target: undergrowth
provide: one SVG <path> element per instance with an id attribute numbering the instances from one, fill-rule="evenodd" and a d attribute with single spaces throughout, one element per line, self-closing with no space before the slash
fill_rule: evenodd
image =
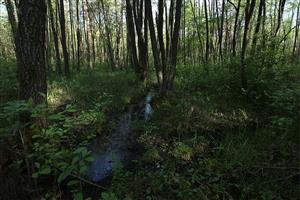
<path id="1" fill-rule="evenodd" d="M 262 60 L 265 56 L 256 55 L 257 61 L 249 60 L 247 66 L 248 88 L 240 88 L 239 70 L 240 66 L 235 60 L 219 65 L 211 65 L 208 74 L 202 66 L 179 66 L 174 90 L 163 97 L 156 94 L 152 104 L 154 111 L 152 118 L 148 121 L 138 121 L 133 124 L 133 130 L 142 149 L 138 159 L 130 169 L 118 169 L 114 171 L 111 183 L 98 198 L 106 200 L 121 199 L 263 199 L 297 199 L 299 192 L 299 81 L 299 65 L 286 64 L 278 61 Z M 85 173 L 87 166 L 92 160 L 91 153 L 87 147 L 95 135 L 101 135 L 114 124 L 112 115 L 120 115 L 128 105 L 139 100 L 146 90 L 144 85 L 139 82 L 132 73 L 119 71 L 111 72 L 100 66 L 92 72 L 84 71 L 67 79 L 53 74 L 49 77 L 48 90 L 48 105 L 35 107 L 29 102 L 17 102 L 17 88 L 14 65 L 2 62 L 1 75 L 1 143 L 0 154 L 6 154 L 10 157 L 0 159 L 0 174 L 4 174 L 11 170 L 17 172 L 2 178 L 0 189 L 6 192 L 18 189 L 16 179 L 26 185 L 26 158 L 34 160 L 31 177 L 35 178 L 40 199 L 64 199 L 68 198 L 83 199 L 90 197 L 88 193 L 83 193 L 85 182 L 88 178 Z M 31 113 L 32 119 L 43 117 L 47 122 L 47 126 L 42 129 L 32 126 L 33 136 L 33 150 L 25 158 L 21 153 L 18 114 L 25 111 Z M 7 198 L 18 199 L 25 193 L 24 199 L 37 196 L 34 192 L 28 193 L 24 187 Z"/>

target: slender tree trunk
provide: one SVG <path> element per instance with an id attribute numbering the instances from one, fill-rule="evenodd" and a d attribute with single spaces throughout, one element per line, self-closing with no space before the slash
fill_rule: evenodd
<path id="1" fill-rule="evenodd" d="M 241 68 L 241 77 L 242 87 L 246 89 L 247 89 L 247 81 L 245 71 L 245 62 L 244 64 L 246 50 L 248 42 L 248 34 L 250 22 L 252 17 L 255 6 L 255 4 L 256 0 L 247 0 L 245 11 L 245 18 L 244 31 L 242 47 L 241 58 L 242 67 Z"/>
<path id="2" fill-rule="evenodd" d="M 15 3 L 11 0 L 5 0 L 6 10 L 7 8 L 8 17 L 11 27 L 13 38 L 14 43 L 16 48 L 18 40 L 18 32 L 17 28 L 18 26 L 18 22 L 17 9 Z"/>
<path id="3" fill-rule="evenodd" d="M 175 78 L 177 61 L 178 47 L 179 35 L 181 19 L 182 4 L 182 0 L 177 0 L 176 2 L 175 17 L 174 28 L 172 32 L 171 44 L 170 49 L 170 58 L 171 62 L 170 77 L 168 83 L 168 88 L 166 89 L 172 89 L 173 87 L 174 80 Z"/>
<path id="4" fill-rule="evenodd" d="M 159 86 L 160 85 L 162 84 L 162 80 L 163 76 L 162 73 L 162 69 L 160 57 L 157 44 L 157 40 L 155 30 L 153 19 L 152 11 L 152 7 L 151 0 L 146 0 L 145 4 L 147 9 L 146 10 L 146 17 L 147 17 L 150 34 L 152 49 L 153 59 L 154 57 L 154 63 L 156 71 L 156 75 Z"/>
<path id="5" fill-rule="evenodd" d="M 52 5 L 51 0 L 47 0 L 48 4 L 49 13 L 50 17 L 50 23 L 53 36 L 54 46 L 55 50 L 56 62 L 56 72 L 59 74 L 63 73 L 62 72 L 61 66 L 61 62 L 59 46 L 59 40 L 57 31 L 55 27 L 54 12 Z"/>
<path id="6" fill-rule="evenodd" d="M 225 5 L 225 0 L 222 0 L 222 6 L 221 21 L 219 33 L 219 58 L 221 62 L 223 58 L 223 49 L 222 51 L 223 38 L 224 22 Z"/>
<path id="7" fill-rule="evenodd" d="M 65 76 L 69 76 L 70 74 L 69 60 L 69 56 L 67 46 L 66 32 L 65 23 L 65 19 L 64 4 L 64 0 L 60 0 L 59 5 L 60 10 L 59 14 L 61 33 L 61 43 L 63 52 L 64 62 L 64 70 Z M 57 0 L 57 4 L 58 2 L 58 0 Z"/>
<path id="8" fill-rule="evenodd" d="M 208 12 L 207 5 L 207 0 L 204 0 L 204 4 L 205 18 L 206 35 L 206 53 L 205 60 L 207 64 L 209 62 L 210 46 L 209 30 Z M 207 70 L 207 67 L 206 68 Z"/>
<path id="9" fill-rule="evenodd" d="M 87 54 L 86 55 L 88 66 L 89 70 L 90 69 L 92 68 L 91 55 L 91 51 L 90 44 L 91 46 L 90 35 L 89 16 L 88 9 L 88 5 L 87 7 L 88 1 L 86 0 L 82 0 L 82 7 L 84 15 L 83 19 L 84 27 L 85 41 Z"/>
<path id="10" fill-rule="evenodd" d="M 76 0 L 76 13 L 77 29 L 77 34 L 76 32 L 77 40 L 77 71 L 80 71 L 81 57 L 81 53 L 82 43 L 80 27 L 80 21 L 79 4 L 79 0 Z"/>
<path id="11" fill-rule="evenodd" d="M 228 0 L 229 3 L 233 5 L 236 11 L 235 18 L 234 27 L 232 41 L 232 54 L 234 58 L 236 55 L 236 46 L 237 32 L 238 28 L 239 16 L 240 12 L 241 0 L 238 0 L 238 4 L 236 7 L 232 2 Z"/>
<path id="12" fill-rule="evenodd" d="M 262 16 L 265 3 L 265 0 L 260 0 L 259 8 L 258 13 L 256 25 L 254 33 L 252 46 L 252 50 L 255 51 L 257 40 L 261 25 L 262 20 Z"/>
<path id="13" fill-rule="evenodd" d="M 299 33 L 299 28 L 300 24 L 299 26 L 300 20 L 300 0 L 299 0 L 297 8 L 297 13 L 296 22 L 295 33 L 293 47 L 293 54 L 296 58 L 297 54 L 296 52 L 297 48 L 297 41 Z"/>
<path id="14" fill-rule="evenodd" d="M 278 33 L 280 28 L 283 15 L 285 5 L 286 1 L 287 0 L 280 0 L 279 3 L 278 13 L 277 18 L 277 24 L 275 32 L 275 37 Z"/>
<path id="15" fill-rule="evenodd" d="M 69 11 L 70 27 L 70 38 L 71 42 L 72 58 L 72 63 L 74 63 L 75 59 L 75 41 L 74 26 L 74 21 L 73 6 L 73 1 L 75 0 L 68 0 L 69 4 Z"/>
<path id="16" fill-rule="evenodd" d="M 197 19 L 196 13 L 195 9 L 196 11 L 194 4 L 195 6 L 195 1 L 193 6 L 192 0 L 190 0 L 191 9 L 193 14 L 193 20 L 196 27 L 197 34 L 200 47 L 198 47 L 203 49 L 203 45 L 201 36 L 200 27 L 200 26 Z M 202 53 L 201 57 L 203 58 L 203 51 L 201 51 Z"/>
<path id="17" fill-rule="evenodd" d="M 105 30 L 106 40 L 107 47 L 109 60 L 111 68 L 114 70 L 116 66 L 115 65 L 114 52 L 113 50 L 111 36 L 110 37 L 111 32 L 108 26 L 109 21 L 108 20 L 108 12 L 104 5 L 104 4 L 103 0 L 100 0 L 101 5 L 103 14 L 104 26 Z"/>

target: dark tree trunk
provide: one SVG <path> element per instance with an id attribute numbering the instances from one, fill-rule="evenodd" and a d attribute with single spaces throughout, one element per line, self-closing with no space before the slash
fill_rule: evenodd
<path id="1" fill-rule="evenodd" d="M 59 17 L 61 32 L 61 41 L 63 53 L 64 61 L 64 70 L 65 76 L 69 76 L 70 74 L 69 60 L 69 56 L 67 46 L 66 32 L 65 23 L 65 19 L 64 4 L 64 0 L 60 0 L 59 5 Z M 57 4 L 58 2 L 58 0 L 57 0 Z"/>
<path id="2" fill-rule="evenodd" d="M 36 104 L 43 103 L 47 94 L 46 72 L 45 61 L 45 40 L 46 20 L 46 16 L 47 8 L 45 0 L 35 1 L 37 0 L 20 0 L 18 14 L 19 14 L 18 35 L 21 37 L 18 37 L 17 55 L 18 69 L 18 74 L 20 86 L 20 100 L 27 100 L 31 98 Z"/>
<path id="3" fill-rule="evenodd" d="M 146 0 L 145 4 L 147 9 L 146 10 L 146 15 L 148 22 L 150 34 L 151 43 L 152 47 L 152 52 L 154 60 L 154 63 L 156 71 L 157 80 L 159 85 L 163 84 L 162 83 L 162 69 L 160 57 L 157 44 L 157 40 L 155 30 L 153 19 L 152 11 L 152 7 L 151 0 Z"/>
<path id="4" fill-rule="evenodd" d="M 73 10 L 73 1 L 75 0 L 68 0 L 69 4 L 69 11 L 70 27 L 70 34 L 71 40 L 70 38 L 71 43 L 72 57 L 71 61 L 73 62 L 71 63 L 74 63 L 75 57 L 75 41 L 74 26 L 74 21 L 73 17 L 74 19 Z"/>
<path id="5" fill-rule="evenodd" d="M 286 1 L 287 0 L 280 0 L 279 3 L 278 13 L 277 18 L 277 24 L 275 32 L 275 37 L 278 33 L 280 28 L 283 15 L 285 5 Z"/>
<path id="6" fill-rule="evenodd" d="M 144 21 L 143 14 L 144 4 L 144 0 L 136 1 L 134 1 L 133 7 L 130 0 L 126 0 L 126 13 L 128 28 L 129 43 L 131 55 L 131 60 L 135 71 L 140 80 L 143 81 L 146 79 L 147 67 L 147 47 L 145 35 L 147 35 L 146 30 L 147 33 L 147 22 Z M 137 34 L 138 49 L 137 50 L 136 41 L 136 32 Z M 144 28 L 144 33 L 143 35 L 142 28 L 144 22 L 145 30 Z"/>
<path id="7" fill-rule="evenodd" d="M 54 12 L 51 2 L 51 0 L 47 0 L 48 4 L 49 13 L 50 17 L 50 23 L 53 36 L 54 46 L 55 50 L 56 64 L 56 71 L 59 75 L 60 74 L 62 73 L 61 66 L 60 52 L 59 47 L 59 40 L 57 31 L 55 27 Z"/>
<path id="8" fill-rule="evenodd" d="M 18 40 L 18 34 L 17 30 L 18 22 L 17 9 L 15 3 L 11 0 L 5 0 L 6 10 L 7 8 L 8 17 L 11 27 L 13 38 L 13 40 L 15 44 L 15 48 L 16 48 Z"/>
<path id="9" fill-rule="evenodd" d="M 86 12 L 86 16 L 84 22 L 85 23 L 86 23 L 85 33 L 86 37 L 87 53 L 87 60 L 89 68 L 90 69 L 94 68 L 93 67 L 92 56 L 91 51 L 92 53 L 91 47 L 92 43 L 91 41 L 92 33 L 90 22 L 89 4 L 88 0 L 84 0 L 86 1 L 83 1 L 83 7 L 85 14 Z"/>
<path id="10" fill-rule="evenodd" d="M 297 56 L 297 41 L 299 33 L 299 28 L 300 24 L 299 26 L 300 20 L 300 1 L 298 2 L 297 11 L 296 23 L 295 32 L 294 40 L 293 49 L 293 54 L 296 58 Z"/>
<path id="11" fill-rule="evenodd" d="M 210 45 L 209 32 L 209 27 L 208 14 L 207 3 L 206 1 L 208 0 L 204 0 L 204 4 L 205 16 L 205 22 L 206 26 L 205 24 L 206 30 L 206 53 L 205 60 L 207 64 L 209 60 L 210 49 Z"/>
<path id="12" fill-rule="evenodd" d="M 171 44 L 170 49 L 170 62 L 171 66 L 170 73 L 168 81 L 168 88 L 166 89 L 172 89 L 174 80 L 175 79 L 177 60 L 178 47 L 179 35 L 181 19 L 182 1 L 183 0 L 177 0 L 176 2 L 175 17 L 174 28 L 172 32 Z"/>
<path id="13" fill-rule="evenodd" d="M 253 13 L 255 6 L 255 4 L 256 0 L 247 0 L 246 6 L 245 9 L 245 20 L 244 31 L 242 47 L 241 58 L 241 64 L 242 62 L 241 71 L 241 79 L 242 87 L 246 89 L 247 89 L 247 82 L 245 70 L 245 62 L 244 64 L 246 50 L 248 42 L 248 35 L 250 23 Z"/>
<path id="14" fill-rule="evenodd" d="M 111 32 L 109 27 L 108 26 L 109 21 L 108 20 L 108 12 L 104 5 L 104 4 L 103 0 L 100 0 L 103 14 L 104 25 L 106 38 L 107 50 L 108 52 L 109 62 L 112 69 L 115 69 L 116 66 L 115 65 L 114 53 L 112 44 L 111 35 L 110 37 Z"/>
<path id="15" fill-rule="evenodd" d="M 221 22 L 219 30 L 219 57 L 221 62 L 223 58 L 223 52 L 222 47 L 223 41 L 223 37 L 224 21 L 225 5 L 225 0 L 222 0 L 222 5 L 221 18 Z"/>
<path id="16" fill-rule="evenodd" d="M 255 49 L 257 41 L 258 36 L 262 22 L 262 18 L 263 10 L 265 6 L 265 0 L 260 0 L 259 8 L 258 13 L 256 25 L 254 33 L 252 46 L 252 50 L 255 51 Z"/>
<path id="17" fill-rule="evenodd" d="M 77 39 L 77 71 L 80 71 L 80 67 L 81 61 L 80 63 L 81 55 L 81 49 L 82 43 L 81 36 L 80 25 L 80 21 L 79 4 L 79 0 L 76 0 L 76 15 L 77 27 L 77 31 L 76 35 Z"/>
<path id="18" fill-rule="evenodd" d="M 238 0 L 238 5 L 236 6 L 229 0 L 228 1 L 229 3 L 233 5 L 236 11 L 235 17 L 234 28 L 232 40 L 232 54 L 234 58 L 236 55 L 236 45 L 237 31 L 238 27 L 239 17 L 240 10 L 241 0 Z"/>
<path id="19" fill-rule="evenodd" d="M 203 49 L 203 47 L 201 35 L 200 28 L 197 18 L 195 8 L 193 5 L 192 0 L 190 0 L 191 9 L 193 14 L 193 20 L 196 27 L 197 34 L 200 47 L 201 48 Z M 203 50 L 200 52 L 202 52 L 202 56 L 201 54 L 202 60 L 204 56 L 203 54 Z M 205 61 L 204 59 L 203 62 Z"/>

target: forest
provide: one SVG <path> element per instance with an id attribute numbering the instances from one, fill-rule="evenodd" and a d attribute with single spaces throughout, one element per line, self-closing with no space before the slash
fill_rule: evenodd
<path id="1" fill-rule="evenodd" d="M 253 200 L 297 200 L 300 195 L 300 100 L 300 0 L 0 0 L 0 200 L 95 200 Z"/>

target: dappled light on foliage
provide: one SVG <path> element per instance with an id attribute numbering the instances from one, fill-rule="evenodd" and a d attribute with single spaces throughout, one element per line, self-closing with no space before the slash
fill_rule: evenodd
<path id="1" fill-rule="evenodd" d="M 299 174 L 300 64 L 300 0 L 203 0 L 199 1 L 177 0 L 39 0 L 0 1 L 0 200 L 54 199 L 63 200 L 165 200 L 225 200 L 275 199 L 293 200 L 299 198 Z"/>

